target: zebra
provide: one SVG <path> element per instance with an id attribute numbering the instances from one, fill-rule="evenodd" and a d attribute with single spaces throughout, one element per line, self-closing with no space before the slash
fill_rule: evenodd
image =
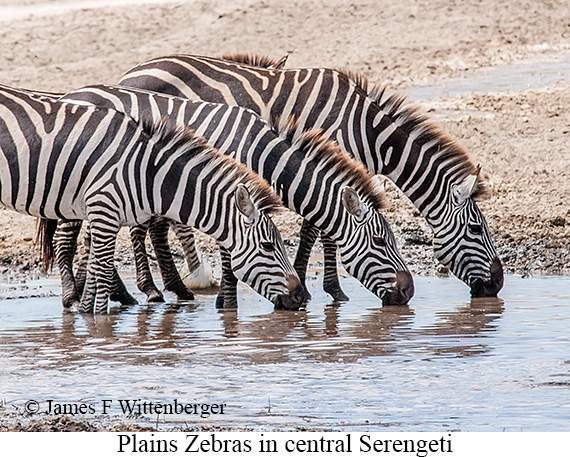
<path id="1" fill-rule="evenodd" d="M 269 215 L 281 207 L 281 201 L 268 184 L 241 164 L 215 150 L 189 128 L 172 126 L 165 120 L 157 122 L 138 122 L 124 113 L 110 109 L 55 101 L 7 86 L 0 86 L 0 203 L 8 209 L 45 219 L 88 220 L 92 238 L 85 287 L 77 311 L 104 313 L 108 306 L 109 292 L 114 279 L 113 256 L 117 232 L 121 226 L 142 224 L 154 215 L 160 215 L 184 224 L 190 224 L 213 237 L 229 253 L 235 274 L 279 307 L 297 308 L 303 304 L 303 287 L 286 254 L 283 241 Z"/>
<path id="2" fill-rule="evenodd" d="M 396 246 L 394 236 L 380 210 L 384 204 L 383 197 L 372 178 L 362 166 L 341 151 L 335 143 L 328 140 L 319 131 L 311 130 L 293 140 L 292 136 L 296 129 L 295 122 L 286 124 L 278 130 L 270 123 L 264 121 L 251 111 L 240 107 L 189 100 L 130 88 L 100 85 L 83 88 L 66 94 L 61 100 L 76 103 L 87 103 L 123 111 L 138 121 L 162 119 L 165 115 L 176 124 L 189 126 L 222 152 L 231 155 L 274 185 L 286 207 L 298 213 L 328 236 L 335 250 L 338 244 L 341 259 L 347 270 L 387 304 L 406 304 L 412 298 L 414 290 L 412 277 Z M 222 279 L 224 293 L 220 295 L 219 307 L 227 307 L 223 300 L 228 294 L 231 301 L 236 281 L 225 267 Z"/>
<path id="3" fill-rule="evenodd" d="M 439 261 L 469 286 L 473 297 L 496 296 L 503 285 L 503 270 L 483 215 L 475 201 L 486 196 L 487 189 L 480 175 L 480 167 L 473 164 L 464 149 L 397 93 L 389 94 L 385 85 L 373 85 L 363 76 L 346 71 L 323 68 L 284 69 L 253 66 L 245 56 L 216 58 L 187 55 L 171 55 L 151 59 L 130 69 L 119 81 L 120 85 L 162 92 L 170 95 L 240 106 L 251 109 L 267 120 L 278 114 L 284 120 L 291 116 L 298 118 L 298 134 L 310 128 L 321 128 L 327 136 L 337 141 L 342 149 L 361 161 L 371 173 L 385 175 L 410 199 L 432 228 L 434 254 Z M 306 259 L 316 236 L 312 227 L 303 227 L 301 246 L 294 264 L 298 272 Z M 335 270 L 334 254 L 325 255 L 325 270 Z"/>

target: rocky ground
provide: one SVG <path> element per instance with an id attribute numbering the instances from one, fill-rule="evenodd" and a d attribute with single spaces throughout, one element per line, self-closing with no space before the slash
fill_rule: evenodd
<path id="1" fill-rule="evenodd" d="M 443 0 L 358 0 L 352 1 L 202 0 L 167 4 L 72 10 L 56 14 L 20 15 L 18 20 L 2 20 L 2 10 L 13 5 L 39 7 L 56 3 L 34 1 L 18 2 L 2 0 L 0 4 L 0 44 L 0 81 L 5 85 L 62 92 L 89 84 L 117 82 L 123 72 L 140 61 L 163 54 L 180 53 L 215 55 L 238 52 L 256 53 L 277 57 L 291 52 L 287 67 L 320 66 L 348 68 L 403 92 L 412 87 L 437 84 L 470 74 L 476 69 L 532 59 L 544 59 L 570 49 L 570 4 L 562 0 L 544 1 L 519 0 L 466 2 Z M 464 145 L 475 162 L 480 162 L 493 191 L 490 198 L 480 203 L 507 272 L 525 274 L 541 272 L 562 273 L 570 267 L 570 221 L 569 190 L 570 103 L 569 78 L 555 87 L 468 95 L 449 99 L 418 101 L 423 110 L 436 116 L 442 128 Z M 34 242 L 35 219 L 0 209 L 0 276 L 9 280 L 42 275 Z M 418 274 L 435 274 L 439 270 L 431 252 L 431 234 L 423 219 L 414 215 L 414 209 L 395 189 L 389 189 L 390 208 L 386 211 L 411 270 Z M 276 218 L 293 253 L 300 225 L 298 219 L 286 213 Z M 121 234 L 117 258 L 124 271 L 131 266 L 128 236 Z M 202 237 L 201 246 L 212 253 L 214 244 Z"/>

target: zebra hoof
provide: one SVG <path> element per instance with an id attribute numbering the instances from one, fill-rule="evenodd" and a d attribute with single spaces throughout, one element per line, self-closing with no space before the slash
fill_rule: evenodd
<path id="1" fill-rule="evenodd" d="M 191 300 L 195 299 L 194 294 L 190 288 L 186 286 L 182 280 L 178 278 L 164 283 L 164 288 L 165 290 L 173 293 L 177 295 L 178 300 Z"/>
<path id="2" fill-rule="evenodd" d="M 181 301 L 194 300 L 195 296 L 194 296 L 193 292 L 188 289 L 181 291 L 177 291 L 176 294 L 179 301 Z"/>
<path id="3" fill-rule="evenodd" d="M 125 294 L 113 294 L 110 296 L 110 300 L 113 301 L 118 302 L 123 306 L 133 306 L 139 303 L 138 302 L 134 297 L 127 293 Z"/>
<path id="4" fill-rule="evenodd" d="M 79 312 L 80 306 L 80 302 L 79 300 L 76 300 L 72 301 L 64 301 L 64 305 L 63 312 L 66 313 L 75 313 Z"/>
<path id="5" fill-rule="evenodd" d="M 330 294 L 334 302 L 344 302 L 349 301 L 349 297 L 339 288 L 331 289 L 327 290 L 326 286 L 324 289 L 328 294 Z"/>
<path id="6" fill-rule="evenodd" d="M 150 303 L 161 303 L 165 302 L 164 296 L 163 295 L 160 291 L 156 290 L 152 290 L 152 291 L 146 293 L 147 297 L 147 302 Z"/>
<path id="7" fill-rule="evenodd" d="M 222 294 L 219 294 L 216 298 L 216 300 L 215 305 L 216 309 L 223 309 L 224 307 L 224 298 Z"/>
<path id="8" fill-rule="evenodd" d="M 64 298 L 63 297 L 62 302 L 64 310 L 76 311 L 79 307 L 80 301 L 79 297 L 75 296 L 74 297 Z"/>

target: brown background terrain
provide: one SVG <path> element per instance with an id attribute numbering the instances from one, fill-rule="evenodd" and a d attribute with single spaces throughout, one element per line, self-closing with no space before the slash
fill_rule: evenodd
<path id="1" fill-rule="evenodd" d="M 116 83 L 125 71 L 143 60 L 163 54 L 180 53 L 219 55 L 238 52 L 257 53 L 277 58 L 291 52 L 286 67 L 323 66 L 349 69 L 403 92 L 412 87 L 437 84 L 470 74 L 477 69 L 532 59 L 545 59 L 570 49 L 570 4 L 566 1 L 495 0 L 463 1 L 444 0 L 296 1 L 271 0 L 199 1 L 76 10 L 63 14 L 30 16 L 10 21 L 2 20 L 3 8 L 10 5 L 32 5 L 40 2 L 0 2 L 0 84 L 60 93 L 93 83 Z M 526 274 L 536 272 L 561 273 L 570 267 L 568 243 L 570 236 L 570 160 L 570 80 L 562 84 L 516 92 L 508 91 L 417 102 L 468 150 L 474 162 L 480 162 L 493 190 L 491 197 L 479 205 L 486 216 L 507 272 Z M 38 254 L 33 245 L 35 219 L 0 209 L 0 276 L 38 275 Z M 398 237 L 401 250 L 415 273 L 435 273 L 438 268 L 431 251 L 429 229 L 405 199 L 392 189 L 388 192 L 391 204 L 387 214 Z M 291 248 L 297 242 L 298 220 L 285 215 L 277 218 Z M 128 261 L 128 243 L 124 231 L 120 241 L 119 260 Z M 213 247 L 206 239 L 201 244 Z"/>

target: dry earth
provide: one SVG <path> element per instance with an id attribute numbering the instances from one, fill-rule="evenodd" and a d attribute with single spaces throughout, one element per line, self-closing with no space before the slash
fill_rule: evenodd
<path id="1" fill-rule="evenodd" d="M 350 1 L 216 0 L 119 6 L 95 9 L 76 9 L 62 14 L 27 16 L 9 21 L 6 8 L 14 4 L 39 8 L 56 2 L 0 1 L 0 83 L 37 90 L 64 92 L 87 84 L 116 82 L 127 69 L 143 60 L 163 54 L 180 53 L 215 55 L 237 52 L 257 53 L 277 57 L 291 52 L 287 67 L 320 66 L 348 68 L 397 90 L 439 83 L 471 73 L 474 69 L 531 59 L 540 59 L 570 48 L 570 5 L 567 1 L 495 0 L 462 1 L 456 0 L 360 0 Z M 475 162 L 480 162 L 493 190 L 492 196 L 479 204 L 486 216 L 507 272 L 527 274 L 537 272 L 560 273 L 570 268 L 570 209 L 567 198 L 570 188 L 568 155 L 570 151 L 570 81 L 553 88 L 466 96 L 418 103 L 428 112 L 437 115 L 442 127 L 464 145 Z M 34 245 L 34 219 L 0 209 L 0 275 L 6 278 L 41 274 Z M 414 208 L 394 190 L 390 190 L 391 207 L 387 210 L 404 254 L 414 272 L 434 274 L 438 269 L 429 245 L 431 235 L 423 219 L 414 215 Z M 297 219 L 287 214 L 277 219 L 292 249 L 300 226 Z M 130 264 L 127 237 L 122 234 L 118 256 L 125 269 Z M 202 239 L 202 246 L 212 248 L 212 242 Z"/>

